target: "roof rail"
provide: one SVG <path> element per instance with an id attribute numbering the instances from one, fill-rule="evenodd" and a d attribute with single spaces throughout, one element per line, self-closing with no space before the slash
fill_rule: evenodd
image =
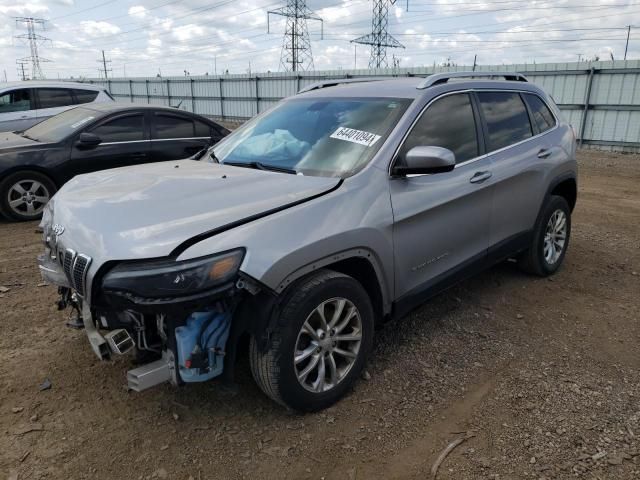
<path id="1" fill-rule="evenodd" d="M 460 72 L 451 72 L 434 74 L 427 77 L 415 88 L 420 89 L 425 89 L 432 86 L 446 83 L 451 79 L 474 78 L 488 78 L 503 77 L 504 80 L 511 81 L 528 82 L 528 79 L 522 74 L 515 72 L 492 72 L 488 71 L 484 72 L 470 71 L 462 71 Z"/>
<path id="2" fill-rule="evenodd" d="M 336 86 L 342 84 L 352 83 L 369 82 L 375 81 L 388 80 L 390 77 L 360 77 L 356 78 L 347 78 L 327 80 L 316 82 L 303 88 L 298 91 L 298 94 L 314 90 L 319 89 Z"/>

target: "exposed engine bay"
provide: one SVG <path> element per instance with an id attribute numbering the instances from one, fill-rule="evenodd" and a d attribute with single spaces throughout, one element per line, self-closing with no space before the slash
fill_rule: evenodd
<path id="1" fill-rule="evenodd" d="M 83 298 L 89 294 L 85 279 L 79 271 L 91 262 L 90 257 L 82 257 L 71 250 L 63 251 L 48 248 L 46 253 L 38 258 L 43 279 L 58 285 L 59 298 L 57 305 L 59 310 L 69 309 L 70 315 L 67 327 L 84 329 L 94 353 L 102 360 L 108 360 L 114 355 L 134 355 L 137 367 L 127 373 L 128 388 L 135 391 L 141 391 L 165 382 L 175 385 L 206 381 L 219 376 L 224 372 L 228 341 L 232 331 L 233 318 L 240 302 L 259 293 L 262 288 L 249 278 L 240 278 L 237 269 L 239 255 L 234 252 L 217 257 L 203 266 L 187 264 L 177 273 L 159 264 L 156 275 L 149 280 L 149 269 L 144 269 L 145 281 L 134 275 L 138 266 L 113 268 L 99 278 L 100 286 L 90 303 Z M 203 271 L 208 282 L 215 276 L 215 282 L 204 283 L 197 295 L 180 296 L 181 283 L 187 282 L 190 294 L 195 284 L 199 285 Z M 234 339 L 248 327 L 240 320 L 234 333 Z M 167 296 L 168 289 L 173 289 L 174 298 Z"/>

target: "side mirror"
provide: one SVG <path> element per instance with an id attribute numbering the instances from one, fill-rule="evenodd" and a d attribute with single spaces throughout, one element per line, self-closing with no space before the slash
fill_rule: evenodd
<path id="1" fill-rule="evenodd" d="M 453 152 L 445 148 L 430 146 L 416 146 L 411 149 L 405 154 L 403 165 L 395 165 L 391 174 L 398 176 L 413 174 L 429 174 L 447 172 L 453 170 L 455 166 L 455 156 Z"/>
<path id="2" fill-rule="evenodd" d="M 92 133 L 85 132 L 80 134 L 77 142 L 77 146 L 87 148 L 92 148 L 98 146 L 102 141 L 99 136 Z"/>

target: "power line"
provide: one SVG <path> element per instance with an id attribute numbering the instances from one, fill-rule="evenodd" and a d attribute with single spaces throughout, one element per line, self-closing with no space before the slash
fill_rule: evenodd
<path id="1" fill-rule="evenodd" d="M 388 13 L 389 3 L 395 4 L 396 0 L 373 0 L 372 30 L 370 34 L 365 35 L 352 40 L 353 43 L 368 45 L 371 47 L 371 51 L 369 63 L 369 68 L 385 68 L 388 66 L 386 48 L 405 48 L 402 44 L 387 32 L 388 22 Z"/>
<path id="2" fill-rule="evenodd" d="M 85 12 L 93 10 L 108 4 L 114 3 L 114 2 L 118 0 L 109 0 L 107 1 L 84 9 L 78 10 L 76 10 L 68 14 L 63 15 L 51 18 L 50 21 L 56 20 L 67 17 L 72 16 Z"/>
<path id="3" fill-rule="evenodd" d="M 267 12 L 267 18 L 268 22 L 267 33 L 269 33 L 269 21 L 270 15 L 276 15 L 286 17 L 286 24 L 280 63 L 282 67 L 285 71 L 302 71 L 314 69 L 313 59 L 307 24 L 307 20 L 312 20 L 319 21 L 323 26 L 323 20 L 306 6 L 306 0 L 287 0 L 286 6 L 278 9 Z"/>

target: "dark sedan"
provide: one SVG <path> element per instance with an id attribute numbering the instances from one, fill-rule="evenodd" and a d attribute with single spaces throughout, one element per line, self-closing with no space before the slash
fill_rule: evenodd
<path id="1" fill-rule="evenodd" d="M 106 169 L 143 163 L 173 160 L 187 158 L 218 141 L 229 133 L 227 129 L 201 116 L 173 108 L 139 105 L 131 105 L 115 103 L 77 107 L 50 118 L 22 132 L 0 133 L 0 212 L 8 218 L 16 220 L 31 220 L 39 218 L 45 205 L 58 188 L 76 175 Z"/>

